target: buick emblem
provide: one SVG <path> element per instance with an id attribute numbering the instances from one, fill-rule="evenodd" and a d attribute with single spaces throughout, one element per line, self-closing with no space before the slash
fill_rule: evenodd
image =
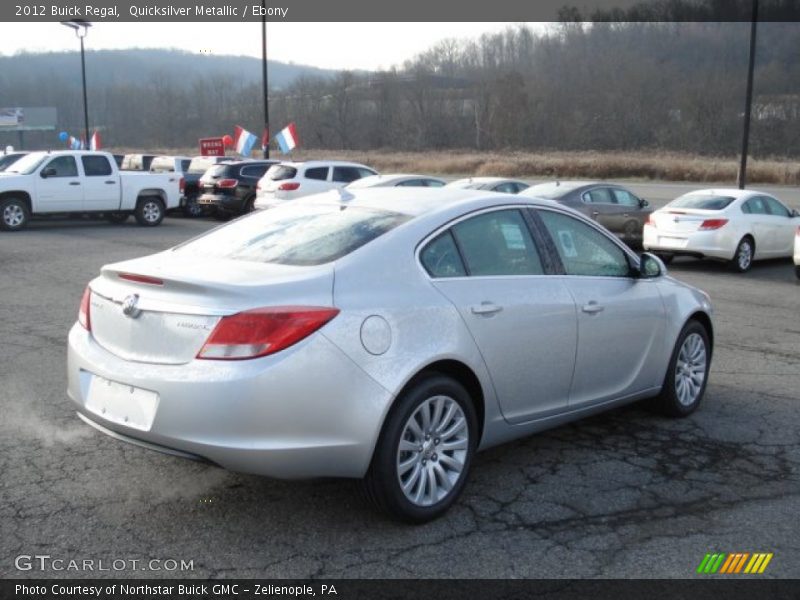
<path id="1" fill-rule="evenodd" d="M 139 294 L 133 294 L 128 296 L 123 300 L 122 307 L 122 311 L 125 316 L 132 318 L 138 317 L 141 311 L 138 307 Z"/>

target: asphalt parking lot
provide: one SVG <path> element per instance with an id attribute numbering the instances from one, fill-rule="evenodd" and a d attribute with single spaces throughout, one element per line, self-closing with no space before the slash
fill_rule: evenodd
<path id="1" fill-rule="evenodd" d="M 234 473 L 130 446 L 100 434 L 77 419 L 66 395 L 65 346 L 84 286 L 105 263 L 159 251 L 217 224 L 211 221 L 170 218 L 155 229 L 85 220 L 34 222 L 28 230 L 0 237 L 0 576 L 269 577 L 646 577 L 690 577 L 706 552 L 771 552 L 775 555 L 764 576 L 800 578 L 800 539 L 796 522 L 800 501 L 800 289 L 789 260 L 755 264 L 748 274 L 736 275 L 715 263 L 675 260 L 669 273 L 709 292 L 716 309 L 716 349 L 706 398 L 697 413 L 682 421 L 667 420 L 634 405 L 479 454 L 471 479 L 460 502 L 442 520 L 415 528 L 389 522 L 364 504 L 351 481 L 284 482 Z M 18 571 L 13 563 L 16 556 L 42 554 L 67 560 L 192 560 L 193 571 Z"/>

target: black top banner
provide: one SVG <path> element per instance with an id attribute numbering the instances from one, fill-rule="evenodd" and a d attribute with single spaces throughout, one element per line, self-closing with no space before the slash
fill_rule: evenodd
<path id="1" fill-rule="evenodd" d="M 758 21 L 800 21 L 800 2 L 793 0 L 663 0 L 542 0 L 524 2 L 519 0 L 436 0 L 405 0 L 401 2 L 378 2 L 370 0 L 112 0 L 13 0 L 0 2 L 0 21 L 63 21 L 75 19 L 102 22 L 170 22 L 261 21 L 324 22 L 552 22 L 563 21 L 664 22 L 732 22 L 751 21 L 756 3 Z"/>

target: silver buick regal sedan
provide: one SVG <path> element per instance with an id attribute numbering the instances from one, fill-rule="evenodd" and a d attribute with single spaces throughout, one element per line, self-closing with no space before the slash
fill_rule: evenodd
<path id="1" fill-rule="evenodd" d="M 107 265 L 86 289 L 68 344 L 69 394 L 83 420 L 108 435 L 154 449 L 212 462 L 225 468 L 283 478 L 327 476 L 361 478 L 368 496 L 389 515 L 419 523 L 440 516 L 461 494 L 475 451 L 643 398 L 670 416 L 686 416 L 696 409 L 704 394 L 712 352 L 712 310 L 707 294 L 668 277 L 664 265 L 653 255 L 638 257 L 593 221 L 552 202 L 488 192 L 441 188 L 383 188 L 329 193 L 246 216 L 166 251 L 148 257 Z"/>

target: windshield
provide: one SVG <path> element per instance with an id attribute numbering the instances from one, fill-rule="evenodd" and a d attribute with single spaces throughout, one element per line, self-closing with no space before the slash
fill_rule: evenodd
<path id="1" fill-rule="evenodd" d="M 290 206 L 261 211 L 210 232 L 173 249 L 176 253 L 197 258 L 219 258 L 299 266 L 308 266 L 324 264 L 343 257 L 412 218 L 395 212 L 333 204 Z"/>
<path id="2" fill-rule="evenodd" d="M 671 208 L 680 208 L 710 210 L 721 210 L 727 207 L 730 203 L 734 201 L 734 197 L 705 193 L 701 194 L 691 193 L 680 197 L 675 200 L 668 205 Z"/>
<path id="3" fill-rule="evenodd" d="M 40 152 L 26 155 L 15 162 L 6 169 L 6 172 L 23 174 L 27 175 L 36 170 L 49 155 L 48 153 Z"/>
<path id="4" fill-rule="evenodd" d="M 293 167 L 281 164 L 270 167 L 265 176 L 268 180 L 277 181 L 294 178 L 297 173 L 297 169 Z"/>
<path id="5" fill-rule="evenodd" d="M 556 199 L 560 198 L 583 184 L 569 184 L 554 182 L 550 182 L 532 186 L 524 190 L 524 195 L 527 196 L 548 199 Z"/>

